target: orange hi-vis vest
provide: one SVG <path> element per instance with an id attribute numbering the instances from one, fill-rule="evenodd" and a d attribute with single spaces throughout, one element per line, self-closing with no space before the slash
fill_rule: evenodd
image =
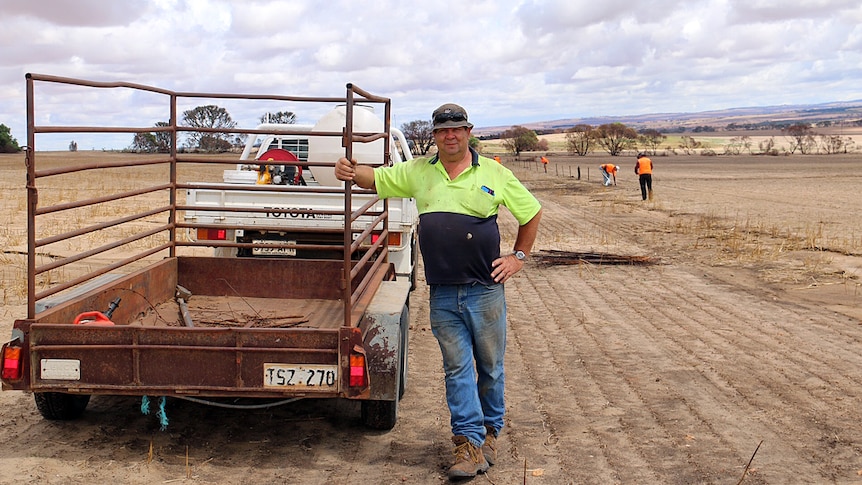
<path id="1" fill-rule="evenodd" d="M 651 160 L 647 157 L 643 157 L 637 160 L 638 168 L 638 174 L 642 175 L 645 174 L 651 174 L 652 170 L 652 164 Z"/>
<path id="2" fill-rule="evenodd" d="M 616 165 L 612 164 L 604 164 L 600 166 L 603 169 L 608 173 L 614 173 L 616 170 Z"/>

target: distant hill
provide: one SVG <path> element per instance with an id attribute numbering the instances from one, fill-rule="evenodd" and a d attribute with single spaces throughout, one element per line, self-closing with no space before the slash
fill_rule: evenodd
<path id="1" fill-rule="evenodd" d="M 729 129 L 769 129 L 777 126 L 805 122 L 813 124 L 836 124 L 843 123 L 858 124 L 862 123 L 862 100 L 805 105 L 788 105 L 738 108 L 690 113 L 664 113 L 564 119 L 521 123 L 519 125 L 544 133 L 562 131 L 578 124 L 588 124 L 594 126 L 608 123 L 619 122 L 636 129 L 652 128 L 667 133 L 678 131 L 690 131 L 698 127 L 711 127 L 718 131 Z M 510 126 L 495 126 L 473 128 L 473 134 L 479 137 L 496 135 L 512 127 Z"/>

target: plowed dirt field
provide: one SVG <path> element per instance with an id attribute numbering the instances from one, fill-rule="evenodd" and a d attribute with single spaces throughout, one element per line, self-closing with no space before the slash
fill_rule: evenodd
<path id="1" fill-rule="evenodd" d="M 862 484 L 862 157 L 857 155 L 773 157 L 655 157 L 654 200 L 642 201 L 631 157 L 552 157 L 547 174 L 533 163 L 505 161 L 541 200 L 545 208 L 540 235 L 529 263 L 507 286 L 509 321 L 507 360 L 507 412 L 497 464 L 472 482 L 496 484 Z M 168 429 L 160 431 L 156 417 L 142 415 L 140 399 L 94 396 L 82 419 L 68 423 L 42 420 L 30 395 L 15 391 L 0 392 L 0 484 L 48 483 L 409 484 L 445 483 L 451 448 L 440 352 L 428 324 L 427 289 L 423 279 L 411 298 L 409 381 L 396 427 L 388 433 L 371 432 L 361 427 L 355 402 L 303 401 L 277 408 L 251 411 L 215 408 L 178 400 L 167 400 Z M 17 291 L 23 275 L 12 241 L 19 245 L 23 222 L 23 157 L 2 158 L 7 247 L 4 259 L 3 339 L 25 311 Z M 598 166 L 608 161 L 622 166 L 617 187 L 602 187 Z M 513 218 L 504 211 L 500 218 L 506 247 L 510 247 L 516 230 Z"/>

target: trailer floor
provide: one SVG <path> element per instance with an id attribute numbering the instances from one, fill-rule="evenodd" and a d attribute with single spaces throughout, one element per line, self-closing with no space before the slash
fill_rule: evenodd
<path id="1" fill-rule="evenodd" d="M 343 307 L 341 301 L 320 299 L 291 299 L 207 296 L 192 295 L 187 303 L 192 325 L 196 327 L 281 328 L 339 328 L 343 322 Z M 177 301 L 168 301 L 158 305 L 155 309 L 142 317 L 135 324 L 147 326 L 185 326 Z"/>

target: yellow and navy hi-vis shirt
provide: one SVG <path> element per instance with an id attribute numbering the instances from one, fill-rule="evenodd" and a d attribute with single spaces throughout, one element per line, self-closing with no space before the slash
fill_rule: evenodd
<path id="1" fill-rule="evenodd" d="M 541 209 L 540 203 L 521 183 L 510 170 L 488 158 L 481 156 L 471 148 L 472 164 L 452 181 L 437 156 L 418 158 L 389 167 L 380 167 L 374 170 L 376 191 L 381 198 L 397 197 L 415 198 L 420 216 L 419 233 L 420 248 L 424 259 L 426 280 L 430 284 L 461 284 L 480 283 L 489 286 L 495 284 L 491 276 L 493 260 L 500 256 L 500 236 L 496 218 L 500 204 L 508 208 L 520 225 L 529 222 Z"/>

